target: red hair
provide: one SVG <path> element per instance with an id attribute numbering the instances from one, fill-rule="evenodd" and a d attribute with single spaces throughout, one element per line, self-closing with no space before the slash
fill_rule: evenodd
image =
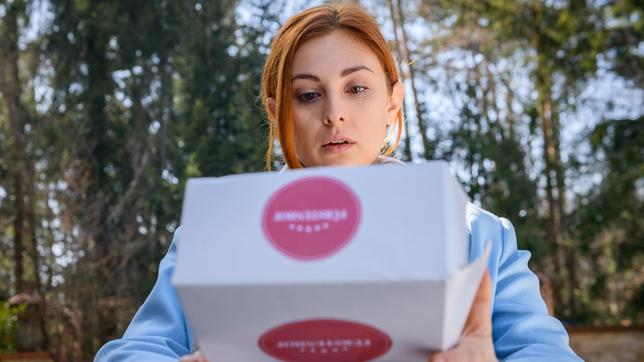
<path id="1" fill-rule="evenodd" d="M 361 6 L 350 4 L 324 5 L 311 8 L 291 17 L 280 29 L 272 42 L 271 51 L 264 66 L 261 84 L 261 98 L 268 117 L 269 125 L 268 146 L 265 158 L 267 170 L 270 170 L 273 159 L 273 140 L 278 139 L 286 162 L 289 168 L 302 168 L 296 154 L 293 134 L 292 89 L 291 83 L 293 58 L 296 52 L 302 44 L 311 39 L 326 35 L 336 30 L 342 30 L 367 47 L 377 56 L 383 67 L 390 92 L 399 79 L 395 61 L 389 48 L 375 20 Z M 398 130 L 394 144 L 386 148 L 382 154 L 385 156 L 391 155 L 399 145 L 402 131 L 402 112 L 398 110 L 396 126 Z M 271 113 L 267 102 L 270 97 L 274 100 L 274 108 Z M 383 149 L 385 144 L 383 139 Z"/>

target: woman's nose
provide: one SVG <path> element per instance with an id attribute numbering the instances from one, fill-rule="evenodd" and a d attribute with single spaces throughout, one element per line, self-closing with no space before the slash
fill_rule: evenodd
<path id="1" fill-rule="evenodd" d="M 327 105 L 324 116 L 324 125 L 331 125 L 334 123 L 343 122 L 347 120 L 347 116 L 343 107 L 341 98 L 337 96 L 327 96 Z"/>

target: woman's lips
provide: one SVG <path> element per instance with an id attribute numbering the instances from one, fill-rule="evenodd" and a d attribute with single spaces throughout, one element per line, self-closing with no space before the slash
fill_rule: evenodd
<path id="1" fill-rule="evenodd" d="M 331 143 L 323 145 L 322 147 L 324 151 L 330 153 L 334 154 L 341 153 L 345 152 L 352 148 L 353 144 L 354 143 L 350 143 L 346 142 L 347 143 L 341 143 L 335 144 Z"/>

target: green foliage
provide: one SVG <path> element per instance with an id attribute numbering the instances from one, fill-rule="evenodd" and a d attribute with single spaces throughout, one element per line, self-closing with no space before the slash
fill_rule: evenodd
<path id="1" fill-rule="evenodd" d="M 644 87 L 644 56 L 639 48 L 644 35 L 644 9 L 642 2 L 637 0 L 621 0 L 612 2 L 606 7 L 603 20 L 608 26 L 603 27 L 603 37 L 606 43 L 610 45 L 611 52 L 608 54 L 613 70 L 624 77 L 631 80 L 641 88 Z"/>
<path id="2" fill-rule="evenodd" d="M 267 48 L 265 32 L 274 28 L 278 13 L 274 3 L 266 1 L 249 2 L 244 5 L 253 17 L 248 24 L 237 24 L 238 1 L 207 3 L 193 1 L 171 2 L 104 2 L 89 0 L 53 0 L 47 3 L 51 18 L 31 46 L 18 56 L 39 60 L 33 68 L 43 72 L 38 81 L 52 95 L 41 112 L 35 112 L 35 102 L 26 101 L 23 105 L 33 113 L 31 143 L 25 149 L 24 163 L 38 170 L 38 180 L 33 184 L 38 200 L 33 206 L 38 222 L 33 229 L 41 249 L 43 291 L 58 312 L 48 322 L 52 345 L 69 338 L 59 332 L 64 328 L 70 337 L 84 337 L 73 359 L 87 359 L 106 339 L 117 338 L 155 281 L 158 262 L 167 250 L 173 231 L 178 227 L 183 190 L 188 177 L 214 176 L 262 170 L 265 141 L 262 115 L 258 110 L 259 76 Z M 0 183 L 9 195 L 0 197 L 0 241 L 10 251 L 13 235 L 10 223 L 14 218 L 9 202 L 14 192 L 12 175 L 1 172 L 12 163 L 3 152 L 0 156 Z M 24 94 L 32 94 L 36 72 L 25 72 Z M 4 126 L 7 113 L 0 102 L 0 125 Z M 8 138 L 9 129 L 0 126 L 0 140 Z M 1 285 L 12 276 L 3 268 Z M 0 261 L 4 265 L 8 257 L 3 248 Z M 32 265 L 25 248 L 25 266 Z M 83 315 L 70 324 L 69 317 Z"/>
<path id="3" fill-rule="evenodd" d="M 644 179 L 644 166 L 641 161 L 644 153 L 644 118 L 637 119 L 609 120 L 597 125 L 589 136 L 594 156 L 588 162 L 592 171 L 602 175 L 602 181 L 586 193 L 579 196 L 576 201 L 575 211 L 571 216 L 575 238 L 579 241 L 579 249 L 589 257 L 595 277 L 586 291 L 588 297 L 584 298 L 589 309 L 594 310 L 593 318 L 606 319 L 605 311 L 595 307 L 597 300 L 609 293 L 620 293 L 621 297 L 615 303 L 621 306 L 622 312 L 614 318 L 629 317 L 636 321 L 642 322 L 642 282 L 638 278 L 637 273 L 644 265 L 644 219 L 641 214 L 644 209 L 643 183 Z M 627 286 L 617 291 L 616 286 L 622 284 Z"/>
<path id="4" fill-rule="evenodd" d="M 642 266 L 642 173 L 641 168 L 643 140 L 639 137 L 642 119 L 600 124 L 590 138 L 579 137 L 587 153 L 577 155 L 560 148 L 564 115 L 575 124 L 582 123 L 573 112 L 586 106 L 581 97 L 588 84 L 595 82 L 609 71 L 622 76 L 628 85 L 642 88 L 642 53 L 638 50 L 642 27 L 642 10 L 637 1 L 594 2 L 578 1 L 559 2 L 483 0 L 479 1 L 435 1 L 409 6 L 408 14 L 418 13 L 421 18 L 416 25 L 429 22 L 436 28 L 420 38 L 414 57 L 428 71 L 418 77 L 433 87 L 428 93 L 446 94 L 458 110 L 458 119 L 445 130 L 438 153 L 463 169 L 461 177 L 471 198 L 493 212 L 509 218 L 516 227 L 519 246 L 533 251 L 533 268 L 548 274 L 555 286 L 555 310 L 559 317 L 575 323 L 613 323 L 640 318 L 634 308 L 625 306 L 630 298 L 635 301 L 641 281 L 635 276 Z M 601 182 L 582 195 L 575 194 L 578 185 L 598 176 Z M 447 80 L 436 80 L 433 69 L 445 67 Z M 528 83 L 513 83 L 521 71 L 529 77 Z M 567 164 L 559 154 L 567 151 L 570 160 Z M 440 125 L 444 121 L 439 113 L 435 122 Z M 549 203 L 548 188 L 553 201 Z M 606 99 L 609 108 L 613 101 Z"/>
<path id="5" fill-rule="evenodd" d="M 25 309 L 25 305 L 23 304 L 14 306 L 10 306 L 7 301 L 2 301 L 0 304 L 0 352 L 11 352 L 15 351 L 15 342 L 14 338 L 18 327 L 18 318 Z"/>

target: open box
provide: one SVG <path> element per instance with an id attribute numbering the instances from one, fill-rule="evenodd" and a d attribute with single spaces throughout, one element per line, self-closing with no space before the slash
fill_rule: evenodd
<path id="1" fill-rule="evenodd" d="M 183 228 L 173 280 L 194 335 L 201 349 L 211 361 L 426 361 L 431 351 L 448 349 L 457 343 L 487 260 L 488 252 L 469 265 L 465 210 L 468 198 L 444 161 L 434 161 L 421 164 L 311 168 L 278 173 L 260 173 L 188 180 L 182 216 Z"/>

